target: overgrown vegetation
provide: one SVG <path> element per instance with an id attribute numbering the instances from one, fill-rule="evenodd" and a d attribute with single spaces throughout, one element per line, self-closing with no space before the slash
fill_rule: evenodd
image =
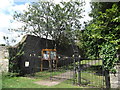
<path id="1" fill-rule="evenodd" d="M 21 70 L 20 72 L 19 61 L 21 58 L 21 57 L 24 53 L 23 46 L 24 48 L 25 43 L 23 43 L 18 46 L 20 47 L 14 48 L 16 47 L 11 47 L 7 48 L 9 49 L 9 71 L 12 73 L 16 73 L 20 74 Z"/>
<path id="2" fill-rule="evenodd" d="M 120 24 L 119 26 L 120 20 L 120 6 L 119 2 L 115 3 L 109 3 L 105 2 L 103 3 L 93 2 L 92 5 L 92 11 L 90 15 L 93 17 L 93 20 L 86 24 L 85 30 L 81 31 L 79 31 L 79 35 L 77 32 L 78 39 L 81 41 L 77 44 L 81 47 L 84 48 L 85 56 L 91 58 L 102 58 L 104 62 L 103 63 L 105 69 L 110 71 L 115 72 L 114 67 L 115 63 L 118 59 L 117 57 L 118 49 L 120 49 Z"/>

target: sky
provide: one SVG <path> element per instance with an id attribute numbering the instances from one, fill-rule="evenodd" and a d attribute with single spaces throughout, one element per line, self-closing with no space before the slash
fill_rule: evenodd
<path id="1" fill-rule="evenodd" d="M 13 45 L 17 44 L 22 38 L 24 36 L 19 34 L 21 33 L 17 32 L 11 32 L 7 29 L 13 28 L 14 29 L 20 28 L 23 24 L 14 20 L 13 21 L 13 16 L 15 11 L 20 12 L 21 12 L 22 14 L 23 10 L 27 10 L 27 8 L 31 1 L 38 1 L 36 0 L 0 0 L 0 44 L 6 44 L 5 39 L 4 41 L 3 36 L 5 36 L 9 37 L 10 46 L 11 45 Z M 85 16 L 86 17 L 81 20 L 82 22 L 84 21 L 91 20 L 91 19 L 88 15 L 91 10 L 91 8 L 89 2 L 86 2 L 85 9 L 85 13 L 84 11 Z M 55 3 L 59 3 L 60 1 L 64 1 L 64 0 L 54 0 Z M 15 39 L 16 41 L 17 42 L 13 43 L 10 41 L 12 40 Z M 66 0 L 65 1 L 69 1 L 70 0 Z"/>

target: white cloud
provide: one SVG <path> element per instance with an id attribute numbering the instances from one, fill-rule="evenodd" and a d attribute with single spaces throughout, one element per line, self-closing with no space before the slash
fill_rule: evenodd
<path id="1" fill-rule="evenodd" d="M 5 44 L 5 41 L 3 40 L 3 36 L 7 34 L 3 32 L 0 32 L 0 44 Z"/>
<path id="2" fill-rule="evenodd" d="M 9 32 L 8 29 L 13 28 L 18 28 L 22 26 L 23 24 L 13 20 L 13 17 L 14 11 L 21 12 L 23 12 L 23 10 L 27 10 L 28 3 L 18 5 L 13 2 L 15 0 L 4 0 L 0 1 L 0 21 L 1 19 L 0 24 L 0 44 L 2 44 L 6 42 L 3 40 L 3 36 L 5 36 L 9 37 L 10 41 L 11 40 L 15 38 L 17 41 L 21 41 L 19 40 L 22 38 L 17 36 L 21 33 L 13 32 Z M 11 22 L 12 20 L 12 24 Z"/>
<path id="3" fill-rule="evenodd" d="M 13 7 L 13 11 L 22 12 L 25 10 L 27 10 L 27 9 L 29 5 L 29 3 L 27 3 L 20 5 L 16 5 Z"/>
<path id="4" fill-rule="evenodd" d="M 10 21 L 12 18 L 12 16 L 11 15 L 7 15 L 3 13 L 0 13 L 0 21 L 1 19 L 0 24 L 0 29 L 5 27 L 9 27 Z"/>
<path id="5" fill-rule="evenodd" d="M 0 3 L 0 8 L 4 9 L 7 8 L 13 4 L 13 0 L 1 0 Z"/>

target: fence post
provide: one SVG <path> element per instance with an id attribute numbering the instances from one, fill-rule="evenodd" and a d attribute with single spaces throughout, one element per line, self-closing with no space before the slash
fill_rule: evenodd
<path id="1" fill-rule="evenodd" d="M 109 70 L 105 70 L 105 80 L 106 88 L 111 88 L 110 81 L 110 79 Z"/>

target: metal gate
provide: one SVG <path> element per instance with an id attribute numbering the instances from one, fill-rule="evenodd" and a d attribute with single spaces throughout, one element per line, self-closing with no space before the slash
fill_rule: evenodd
<path id="1" fill-rule="evenodd" d="M 51 80 L 59 80 L 63 81 L 67 83 L 72 83 L 70 84 L 78 85 L 84 87 L 92 87 L 101 88 L 105 88 L 105 77 L 103 67 L 103 63 L 101 59 L 83 59 L 79 57 L 64 57 L 66 58 L 62 58 L 58 60 L 58 65 L 57 69 L 54 70 L 54 68 L 51 72 L 50 77 Z"/>
<path id="2" fill-rule="evenodd" d="M 58 62 L 57 69 L 52 69 L 50 76 L 50 79 L 53 80 L 67 81 L 68 83 L 68 81 L 72 83 L 73 79 L 74 72 L 73 74 L 74 69 L 73 64 L 74 64 L 73 59 L 69 57 L 64 57 L 66 58 L 62 58 L 58 60 Z"/>

